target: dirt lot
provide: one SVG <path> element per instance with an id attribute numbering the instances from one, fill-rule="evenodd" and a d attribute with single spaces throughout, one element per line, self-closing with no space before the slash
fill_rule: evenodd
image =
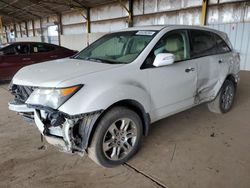
<path id="1" fill-rule="evenodd" d="M 0 187 L 103 187 L 140 187 L 144 187 L 203 188 L 219 187 L 232 188 L 250 188 L 250 72 L 241 72 L 241 84 L 238 89 L 237 97 L 233 109 L 229 113 L 222 115 L 213 114 L 208 111 L 206 105 L 202 105 L 170 117 L 153 124 L 149 137 L 145 137 L 140 152 L 130 161 L 125 165 L 112 169 L 105 169 L 98 166 L 86 157 L 61 153 L 51 146 L 48 146 L 46 150 L 38 150 L 40 144 L 40 136 L 37 128 L 24 122 L 21 118 L 7 109 L 7 102 L 12 98 L 7 90 L 8 83 L 0 83 Z"/>

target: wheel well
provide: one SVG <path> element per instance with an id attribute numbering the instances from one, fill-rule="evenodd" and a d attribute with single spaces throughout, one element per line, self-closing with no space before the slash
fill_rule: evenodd
<path id="1" fill-rule="evenodd" d="M 123 100 L 115 103 L 106 109 L 98 118 L 94 125 L 92 130 L 91 131 L 88 143 L 88 147 L 93 137 L 95 131 L 97 127 L 99 122 L 106 113 L 112 108 L 116 106 L 120 106 L 128 108 L 131 110 L 132 110 L 138 114 L 141 119 L 143 127 L 143 134 L 144 136 L 148 135 L 150 122 L 150 117 L 148 113 L 146 113 L 142 105 L 136 101 L 132 100 Z"/>
<path id="2" fill-rule="evenodd" d="M 237 87 L 237 83 L 235 77 L 231 74 L 227 76 L 225 80 L 229 80 L 233 82 L 235 87 Z"/>

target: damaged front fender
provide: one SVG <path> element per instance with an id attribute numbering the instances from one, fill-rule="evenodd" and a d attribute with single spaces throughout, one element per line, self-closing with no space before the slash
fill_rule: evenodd
<path id="1" fill-rule="evenodd" d="M 91 132 L 96 121 L 103 111 L 101 110 L 89 113 L 72 116 L 63 113 L 59 111 L 48 109 L 46 110 L 44 107 L 39 109 L 35 106 L 34 114 L 34 118 L 36 125 L 41 133 L 45 138 L 47 142 L 57 147 L 61 150 L 67 152 L 73 153 L 77 152 L 83 154 L 84 154 L 88 146 L 89 141 Z"/>

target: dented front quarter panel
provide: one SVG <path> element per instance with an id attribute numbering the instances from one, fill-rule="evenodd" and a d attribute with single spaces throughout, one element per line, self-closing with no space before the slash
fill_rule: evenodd
<path id="1" fill-rule="evenodd" d="M 145 112 L 150 112 L 150 95 L 148 90 L 147 75 L 144 71 L 138 71 L 138 67 L 134 67 L 131 63 L 131 65 L 125 65 L 121 68 L 106 71 L 105 75 L 101 73 L 97 73 L 94 75 L 88 75 L 83 78 L 79 78 L 74 80 L 69 80 L 68 83 L 79 83 L 79 80 L 84 80 L 83 84 L 84 84 L 83 88 L 61 106 L 58 110 L 68 114 L 73 115 L 83 113 L 87 113 L 92 111 L 101 110 L 105 110 L 117 102 L 124 100 L 132 100 L 137 102 L 143 106 Z M 112 75 L 112 80 L 111 78 L 107 75 Z M 69 85 L 65 82 L 61 84 Z"/>

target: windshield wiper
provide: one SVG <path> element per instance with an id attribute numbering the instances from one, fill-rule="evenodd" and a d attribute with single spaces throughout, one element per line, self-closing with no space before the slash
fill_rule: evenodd
<path id="1" fill-rule="evenodd" d="M 101 63 L 116 64 L 116 62 L 111 61 L 99 58 L 93 57 L 82 58 L 79 56 L 74 56 L 70 58 L 82 60 L 87 60 Z"/>
<path id="2" fill-rule="evenodd" d="M 103 64 L 103 60 L 98 58 L 86 58 L 86 60 L 88 60 L 98 62 L 102 62 Z"/>
<path id="3" fill-rule="evenodd" d="M 86 58 L 84 59 L 87 60 L 103 63 L 113 64 L 116 63 L 108 60 L 107 60 L 99 58 L 92 57 L 94 58 L 91 57 Z"/>
<path id="4" fill-rule="evenodd" d="M 70 58 L 75 59 L 84 60 L 84 58 L 82 58 L 79 56 L 73 55 L 75 56 L 71 56 Z"/>

